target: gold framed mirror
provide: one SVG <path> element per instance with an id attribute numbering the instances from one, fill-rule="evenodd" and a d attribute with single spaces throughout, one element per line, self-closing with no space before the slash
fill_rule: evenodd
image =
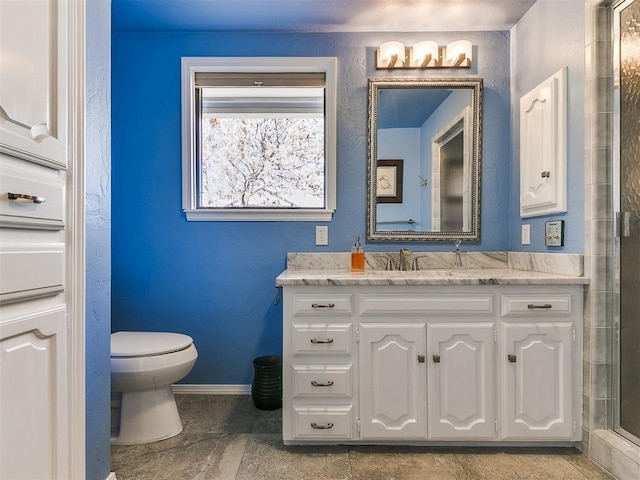
<path id="1" fill-rule="evenodd" d="M 448 241 L 456 239 L 467 241 L 480 241 L 480 183 L 481 161 L 482 78 L 465 78 L 443 79 L 372 78 L 368 80 L 368 168 L 367 191 L 367 241 Z M 397 191 L 403 192 L 399 201 L 388 202 L 381 192 L 391 188 L 390 197 Z M 402 167 L 402 175 L 397 175 L 389 168 L 391 159 Z"/>

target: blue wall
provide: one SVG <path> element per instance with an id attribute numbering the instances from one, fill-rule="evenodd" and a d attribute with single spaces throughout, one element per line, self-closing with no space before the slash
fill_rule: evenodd
<path id="1" fill-rule="evenodd" d="M 422 34 L 394 33 L 287 33 L 113 32 L 112 43 L 112 136 L 112 214 L 112 330 L 150 330 L 183 332 L 192 336 L 200 354 L 195 367 L 184 383 L 221 384 L 250 384 L 252 376 L 251 361 L 255 356 L 282 352 L 281 305 L 273 306 L 275 277 L 284 269 L 287 251 L 349 251 L 356 233 L 364 238 L 366 210 L 367 116 L 367 77 L 406 76 L 404 71 L 387 72 L 374 70 L 375 48 L 388 39 L 397 39 L 410 46 L 426 36 Z M 180 56 L 338 56 L 338 177 L 337 210 L 329 226 L 329 247 L 315 247 L 315 223 L 303 222 L 186 222 L 181 207 L 180 66 Z M 509 248 L 511 138 L 509 132 L 510 85 L 509 32 L 469 32 L 461 33 L 432 33 L 427 36 L 443 45 L 457 38 L 469 39 L 474 45 L 474 65 L 471 69 L 410 72 L 410 76 L 478 76 L 484 78 L 483 171 L 481 218 L 482 242 L 464 245 L 465 250 L 500 251 Z M 425 243 L 409 245 L 415 251 L 452 251 L 450 244 Z M 366 244 L 368 251 L 397 251 L 401 244 L 387 243 Z"/>
<path id="2" fill-rule="evenodd" d="M 511 31 L 512 45 L 512 141 L 513 157 L 511 184 L 511 212 L 510 249 L 514 251 L 555 252 L 582 253 L 584 248 L 584 87 L 584 63 L 585 5 L 583 0 L 538 0 Z M 519 100 L 523 95 L 565 66 L 568 66 L 568 101 L 567 176 L 568 180 L 567 213 L 521 219 L 519 212 L 520 181 L 519 176 Z M 544 242 L 544 222 L 550 219 L 565 219 L 565 247 L 545 247 Z M 520 242 L 521 224 L 531 224 L 531 245 L 523 246 Z"/>
<path id="3" fill-rule="evenodd" d="M 85 319 L 86 425 L 86 478 L 92 480 L 106 479 L 110 472 L 110 386 L 111 270 L 111 247 L 110 243 L 111 215 L 111 157 L 110 78 L 111 74 L 110 27 L 110 0 L 93 0 L 86 3 L 86 108 L 85 177 L 86 199 L 85 209 L 86 243 L 86 315 Z"/>

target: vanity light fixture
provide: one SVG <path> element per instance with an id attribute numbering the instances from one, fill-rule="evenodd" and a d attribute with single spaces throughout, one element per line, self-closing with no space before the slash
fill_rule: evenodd
<path id="1" fill-rule="evenodd" d="M 381 44 L 377 52 L 377 68 L 401 68 L 405 66 L 405 62 L 407 58 L 407 50 L 404 45 L 404 44 L 398 41 L 389 41 Z"/>
<path id="2" fill-rule="evenodd" d="M 472 61 L 472 43 L 467 40 L 456 40 L 443 47 L 438 46 L 436 42 L 430 41 L 420 41 L 412 47 L 405 47 L 403 43 L 398 41 L 389 41 L 381 44 L 377 52 L 376 69 L 418 68 L 470 68 Z"/>

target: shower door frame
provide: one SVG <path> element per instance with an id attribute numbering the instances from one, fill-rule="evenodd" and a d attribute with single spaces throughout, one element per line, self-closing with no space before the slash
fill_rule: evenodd
<path id="1" fill-rule="evenodd" d="M 621 203 L 620 197 L 621 191 L 620 116 L 620 43 L 621 39 L 620 20 L 620 12 L 633 3 L 640 0 L 618 0 L 613 3 L 612 7 L 613 85 L 612 176 L 612 208 L 614 216 L 612 239 L 613 262 L 612 275 L 613 303 L 612 368 L 611 396 L 613 407 L 613 430 L 617 433 L 635 444 L 640 446 L 640 438 L 623 428 L 620 423 L 621 415 L 620 395 L 621 381 L 620 375 L 621 355 L 620 331 L 621 325 L 621 310 L 620 306 L 621 294 L 620 272 L 621 252 L 620 237 L 622 232 Z"/>

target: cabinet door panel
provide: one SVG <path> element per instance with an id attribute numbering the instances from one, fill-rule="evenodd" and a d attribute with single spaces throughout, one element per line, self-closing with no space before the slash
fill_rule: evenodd
<path id="1" fill-rule="evenodd" d="M 522 97 L 520 101 L 520 212 L 522 217 L 526 217 L 566 211 L 566 94 L 567 74 L 564 68 Z"/>
<path id="2" fill-rule="evenodd" d="M 502 360 L 505 370 L 504 397 L 504 438 L 515 439 L 571 439 L 573 432 L 572 385 L 572 324 L 534 324 L 505 324 L 504 329 L 505 347 Z"/>
<path id="3" fill-rule="evenodd" d="M 359 357 L 360 373 L 361 439 L 386 438 L 426 438 L 426 370 L 424 360 L 426 349 L 426 324 L 361 324 Z"/>
<path id="4" fill-rule="evenodd" d="M 429 439 L 492 439 L 495 435 L 495 357 L 494 324 L 459 324 L 455 325 L 437 324 L 429 324 L 427 329 L 428 347 L 428 431 Z"/>
<path id="5" fill-rule="evenodd" d="M 68 478 L 63 457 L 67 443 L 67 418 L 64 408 L 66 403 L 65 350 L 65 310 L 63 306 L 56 309 L 7 320 L 0 325 L 0 377 L 2 381 L 0 392 L 0 453 L 0 478 Z"/>
<path id="6" fill-rule="evenodd" d="M 66 168 L 67 117 L 66 112 L 68 81 L 67 66 L 68 38 L 68 2 L 44 0 L 40 1 L 0 1 L 0 57 L 14 60 L 14 64 L 3 64 L 2 79 L 0 83 L 0 151 L 55 168 Z"/>

